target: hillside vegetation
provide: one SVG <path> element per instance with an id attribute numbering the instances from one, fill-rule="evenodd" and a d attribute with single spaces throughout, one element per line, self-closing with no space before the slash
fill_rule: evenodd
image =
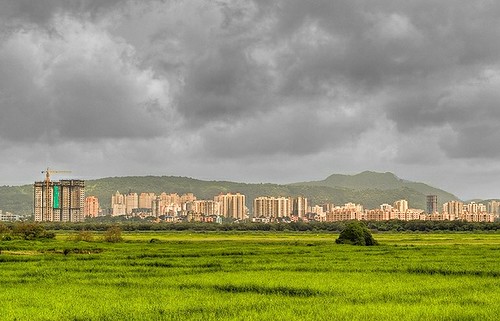
<path id="1" fill-rule="evenodd" d="M 350 202 L 359 203 L 368 208 L 375 208 L 384 203 L 391 204 L 397 200 L 402 199 L 408 200 L 410 207 L 425 209 L 426 203 L 425 195 L 432 194 L 438 195 L 439 204 L 458 198 L 447 192 L 422 183 L 411 182 L 399 179 L 393 173 L 382 173 L 364 172 L 353 176 L 335 174 L 322 181 L 296 183 L 287 185 L 269 184 L 251 184 L 223 181 L 205 181 L 185 177 L 163 176 L 119 177 L 105 178 L 86 181 L 86 195 L 93 195 L 99 198 L 101 207 L 106 208 L 110 207 L 111 197 L 116 191 L 123 193 L 134 192 L 175 193 L 182 194 L 191 192 L 195 194 L 198 199 L 211 199 L 220 193 L 239 192 L 247 196 L 247 206 L 251 208 L 253 199 L 259 196 L 306 196 L 312 204 L 330 203 L 339 204 Z M 33 190 L 31 184 L 18 187 L 0 187 L 0 209 L 26 215 L 31 214 L 33 199 Z"/>
<path id="2" fill-rule="evenodd" d="M 334 188 L 345 188 L 357 191 L 371 190 L 375 189 L 389 192 L 389 195 L 394 193 L 394 191 L 401 191 L 400 194 L 413 193 L 413 199 L 410 197 L 402 197 L 410 201 L 410 207 L 425 208 L 425 195 L 438 195 L 438 203 L 444 203 L 449 201 L 458 199 L 455 195 L 440 189 L 428 185 L 423 183 L 404 180 L 389 172 L 382 173 L 366 171 L 355 175 L 350 175 L 334 174 L 328 177 L 324 180 L 298 183 L 292 184 L 295 186 L 322 186 Z"/>

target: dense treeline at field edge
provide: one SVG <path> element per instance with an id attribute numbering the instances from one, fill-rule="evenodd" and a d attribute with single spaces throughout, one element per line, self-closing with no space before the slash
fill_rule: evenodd
<path id="1" fill-rule="evenodd" d="M 95 222 L 73 223 L 39 223 L 45 230 L 78 230 L 105 231 L 112 226 L 117 225 L 124 231 L 207 231 L 310 231 L 340 232 L 346 226 L 347 220 L 342 222 L 316 222 L 306 223 L 302 222 L 282 223 L 273 223 L 269 224 L 261 223 L 240 223 L 226 224 L 204 223 L 159 223 L 137 222 Z M 393 220 L 389 221 L 371 221 L 365 222 L 369 229 L 376 232 L 394 231 L 401 232 L 407 231 L 414 232 L 449 231 L 466 232 L 475 232 L 479 231 L 494 232 L 500 231 L 500 222 L 487 223 L 483 222 L 445 221 L 406 221 Z M 14 229 L 18 223 L 3 223 L 4 226 Z"/>

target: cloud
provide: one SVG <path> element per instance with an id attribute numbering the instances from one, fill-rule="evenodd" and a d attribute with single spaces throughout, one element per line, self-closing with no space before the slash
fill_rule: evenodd
<path id="1" fill-rule="evenodd" d="M 29 24 L 33 24 L 50 29 L 51 21 L 55 15 L 63 13 L 83 17 L 89 19 L 93 19 L 99 16 L 107 13 L 112 9 L 124 4 L 129 0 L 92 0 L 76 1 L 54 0 L 43 0 L 39 1 L 25 0 L 5 0 L 0 3 L 0 16 L 4 24 L 12 26 L 16 26 Z"/>
<path id="2" fill-rule="evenodd" d="M 500 84 L 500 70 L 496 69 L 494 70 L 488 70 L 475 79 L 464 82 L 451 89 L 448 94 L 439 101 L 440 105 L 447 115 L 446 121 L 454 131 L 454 135 L 441 141 L 441 146 L 451 158 L 494 158 L 500 156 L 500 151 L 495 147 L 499 141 L 500 135 L 498 124 L 500 120 L 500 111 L 499 107 L 500 95 L 498 91 Z"/>
<path id="3" fill-rule="evenodd" d="M 500 155 L 494 146 L 500 138 L 497 88 L 500 84 L 499 4 L 491 1 L 379 1 L 353 0 L 337 1 L 265 0 L 243 1 L 67 1 L 57 0 L 35 1 L 20 0 L 0 2 L 0 143 L 21 143 L 38 148 L 60 144 L 79 150 L 94 144 L 103 168 L 113 167 L 102 159 L 115 154 L 126 160 L 122 168 L 140 168 L 140 160 L 159 171 L 167 165 L 185 174 L 191 170 L 201 174 L 203 164 L 209 162 L 212 175 L 224 176 L 226 167 L 237 176 L 239 164 L 262 163 L 261 167 L 252 164 L 252 175 L 258 175 L 266 165 L 283 174 L 274 163 L 288 169 L 309 159 L 314 166 L 308 172 L 323 171 L 328 175 L 334 170 L 399 169 L 425 176 L 430 168 L 451 163 L 463 170 L 470 167 L 473 160 L 492 164 Z M 174 154 L 181 165 L 169 160 Z M 135 146 L 126 153 L 127 146 Z"/>
<path id="4" fill-rule="evenodd" d="M 83 21 L 71 16 L 54 16 L 52 23 L 53 31 L 48 33 L 45 29 L 29 28 L 21 29 L 7 35 L 5 40 L 0 45 L 0 105 L 2 109 L 2 116 L 0 120 L 0 136 L 15 141 L 36 140 L 41 139 L 47 141 L 96 139 L 114 137 L 149 137 L 159 135 L 167 128 L 166 123 L 172 116 L 169 87 L 168 81 L 161 77 L 157 77 L 152 70 L 139 68 L 135 60 L 135 50 L 122 39 L 113 36 L 91 23 Z"/>

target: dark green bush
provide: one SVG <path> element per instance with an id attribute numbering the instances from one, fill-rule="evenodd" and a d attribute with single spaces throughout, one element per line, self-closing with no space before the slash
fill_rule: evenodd
<path id="1" fill-rule="evenodd" d="M 0 222 L 0 235 L 9 234 L 10 234 L 11 231 L 4 223 Z"/>
<path id="2" fill-rule="evenodd" d="M 13 230 L 13 234 L 22 238 L 26 240 L 31 240 L 45 238 L 52 239 L 50 238 L 55 238 L 55 233 L 46 231 L 44 227 L 40 224 L 34 223 L 21 223 L 15 224 Z"/>
<path id="3" fill-rule="evenodd" d="M 346 226 L 341 232 L 339 237 L 336 241 L 337 244 L 350 244 L 355 245 L 368 246 L 377 245 L 378 243 L 373 237 L 370 230 L 366 226 L 365 224 L 359 221 L 350 221 Z"/>

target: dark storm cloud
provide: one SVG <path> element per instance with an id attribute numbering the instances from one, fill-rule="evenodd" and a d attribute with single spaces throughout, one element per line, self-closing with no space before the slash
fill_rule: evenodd
<path id="1" fill-rule="evenodd" d="M 500 138 L 496 125 L 500 120 L 500 93 L 500 3 L 494 1 L 352 0 L 215 1 L 201 0 L 179 1 L 15 0 L 0 2 L 0 140 L 5 146 L 11 142 L 56 141 L 74 145 L 75 152 L 85 144 L 97 142 L 102 155 L 111 155 L 132 141 L 146 151 L 154 140 L 156 164 L 173 153 L 186 165 L 193 155 L 210 158 L 213 163 L 223 161 L 237 172 L 237 164 L 261 157 L 297 165 L 299 160 L 326 157 L 342 167 L 343 151 L 362 171 L 377 163 L 387 171 L 393 166 L 422 166 L 466 159 L 494 161 L 500 153 L 492 147 Z M 345 167 L 354 169 L 350 161 Z"/>
<path id="2" fill-rule="evenodd" d="M 105 12 L 121 3 L 126 3 L 127 0 L 42 0 L 38 1 L 28 0 L 3 0 L 0 4 L 0 17 L 6 22 L 17 24 L 32 23 L 42 26 L 47 26 L 52 18 L 57 13 L 63 12 L 90 17 L 94 17 Z"/>
<path id="3" fill-rule="evenodd" d="M 217 120 L 233 121 L 239 118 L 248 116 L 263 108 L 263 99 L 268 89 L 266 76 L 261 71 L 259 66 L 254 64 L 245 57 L 243 52 L 229 48 L 220 48 L 197 59 L 189 68 L 189 72 L 186 77 L 186 84 L 181 93 L 179 112 L 185 115 L 188 120 L 195 123 L 199 121 L 204 122 Z"/>
<path id="4" fill-rule="evenodd" d="M 484 122 L 485 116 L 494 122 L 500 121 L 497 104 L 491 104 L 499 95 L 476 92 L 468 101 L 446 101 L 447 96 L 456 96 L 464 82 L 483 82 L 477 88 L 488 87 L 488 83 L 483 81 L 485 71 L 499 75 L 500 43 L 494 40 L 499 36 L 500 24 L 498 17 L 500 13 L 500 5 L 490 1 L 468 2 L 440 2 L 408 1 L 404 2 L 350 1 L 317 2 L 313 5 L 305 2 L 289 2 L 283 4 L 279 26 L 282 35 L 287 36 L 293 53 L 281 60 L 284 78 L 283 95 L 324 95 L 326 91 L 342 88 L 355 95 L 386 93 L 391 97 L 381 110 L 389 119 L 395 122 L 399 131 L 409 135 L 418 135 L 418 128 L 449 126 L 455 131 L 454 144 L 448 145 L 443 137 L 441 145 L 450 157 L 488 157 L 497 156 L 496 152 L 487 147 L 492 141 L 500 139 L 497 130 L 487 130 L 490 126 Z M 308 43 L 297 43 L 294 39 L 307 24 L 315 25 L 329 37 L 318 46 L 312 46 Z M 482 141 L 478 136 L 488 134 Z"/>
<path id="5" fill-rule="evenodd" d="M 443 140 L 441 144 L 442 147 L 450 156 L 458 158 L 491 158 L 500 156 L 500 152 L 498 148 L 498 139 L 500 136 L 500 129 L 498 125 L 498 120 L 492 122 L 486 120 L 483 122 L 462 126 L 454 139 L 447 140 Z"/>
<path id="6" fill-rule="evenodd" d="M 176 12 L 192 23 L 160 23 L 149 31 L 151 52 L 145 47 L 147 63 L 158 68 L 167 77 L 173 73 L 180 75 L 174 95 L 178 113 L 182 115 L 189 129 L 196 128 L 200 137 L 210 137 L 204 131 L 221 124 L 241 134 L 240 141 L 249 146 L 247 153 L 259 153 L 260 149 L 251 147 L 255 139 L 253 129 L 258 120 L 272 115 L 278 108 L 284 109 L 288 119 L 318 118 L 325 105 L 333 112 L 351 108 L 357 116 L 346 120 L 353 130 L 336 132 L 335 139 L 356 142 L 369 126 L 367 119 L 374 123 L 388 121 L 394 122 L 398 131 L 405 135 L 418 135 L 419 129 L 452 126 L 458 146 L 471 119 L 460 116 L 483 103 L 479 96 L 473 104 L 459 108 L 444 102 L 449 95 L 454 95 L 457 85 L 478 78 L 490 66 L 496 73 L 500 44 L 497 40 L 499 5 L 490 1 L 467 2 L 445 1 L 283 1 L 279 2 L 249 1 L 219 2 L 213 5 L 202 2 L 171 2 L 166 4 L 167 11 L 175 7 Z M 292 154 L 302 151 L 291 144 L 276 144 L 281 140 L 294 136 L 293 127 L 279 124 L 260 132 L 277 139 L 262 140 L 266 150 L 278 145 Z M 318 144 L 308 144 L 307 154 L 319 152 L 324 148 L 334 148 L 325 125 L 324 134 L 316 136 L 312 130 L 310 134 Z M 302 108 L 285 107 L 290 101 L 301 102 Z M 337 123 L 335 117 L 324 121 L 332 128 Z M 203 140 L 210 151 L 211 140 Z M 443 150 L 454 155 L 449 147 Z M 381 95 L 387 97 L 385 102 L 380 100 Z"/>
<path id="7" fill-rule="evenodd" d="M 338 148 L 353 143 L 355 137 L 369 128 L 368 120 L 364 121 L 358 121 L 353 124 L 352 118 L 354 117 L 339 113 L 334 116 L 322 117 L 320 113 L 309 113 L 300 106 L 287 106 L 270 113 L 262 114 L 261 117 L 256 117 L 243 124 L 236 124 L 232 126 L 214 126 L 204 131 L 205 147 L 206 153 L 212 156 L 227 158 L 240 158 L 254 155 L 271 156 L 277 154 L 292 156 L 314 154 L 321 150 L 327 150 L 333 147 Z"/>
<path id="8" fill-rule="evenodd" d="M 3 40 L 0 44 L 0 106 L 3 114 L 0 120 L 0 135 L 3 139 L 21 142 L 29 142 L 35 140 L 50 142 L 69 140 L 96 140 L 110 138 L 134 137 L 138 138 L 158 136 L 164 133 L 166 129 L 165 121 L 170 120 L 171 112 L 168 81 L 160 77 L 156 77 L 152 71 L 140 69 L 134 58 L 134 49 L 121 39 L 113 36 L 92 23 L 70 16 L 54 13 L 50 21 L 50 30 L 33 26 L 10 29 L 3 34 Z"/>
<path id="9" fill-rule="evenodd" d="M 197 129 L 203 138 L 203 127 L 223 123 L 230 127 L 237 123 L 238 128 L 249 133 L 256 120 L 272 114 L 279 108 L 286 110 L 288 119 L 303 118 L 305 113 L 314 120 L 326 104 L 332 112 L 354 105 L 357 115 L 380 115 L 371 121 L 383 121 L 382 116 L 394 122 L 398 131 L 410 136 L 420 128 L 451 126 L 456 134 L 457 145 L 465 136 L 465 128 L 474 127 L 471 118 L 460 116 L 483 104 L 482 95 L 476 95 L 472 105 L 457 106 L 446 100 L 462 83 L 480 78 L 486 67 L 497 73 L 500 43 L 496 41 L 500 24 L 497 19 L 500 6 L 490 1 L 404 1 L 292 1 L 270 2 L 266 1 L 190 2 L 72 1 L 8 1 L 3 3 L 2 15 L 13 21 L 17 19 L 51 26 L 52 34 L 41 30 L 30 35 L 42 40 L 35 45 L 46 47 L 61 45 L 55 38 L 87 35 L 90 47 L 95 39 L 105 42 L 106 50 L 96 49 L 91 58 L 73 56 L 71 61 L 77 66 L 81 59 L 87 59 L 81 68 L 55 67 L 51 70 L 40 70 L 40 80 L 32 77 L 33 70 L 19 73 L 17 82 L 33 87 L 25 96 L 11 94 L 19 87 L 9 84 L 13 91 L 3 90 L 2 101 L 10 103 L 12 115 L 31 110 L 32 120 L 27 117 L 28 124 L 33 125 L 41 114 L 54 124 L 60 134 L 66 137 L 119 137 L 123 135 L 156 136 L 165 129 L 159 124 L 166 107 L 159 97 L 143 94 L 159 74 L 163 77 L 179 115 L 178 122 Z M 105 21 L 107 13 L 123 15 L 118 25 L 131 24 L 139 33 L 120 34 L 114 39 L 112 33 L 97 27 L 93 30 L 86 21 L 74 34 L 67 34 L 55 25 L 55 17 L 69 14 L 79 21 L 98 16 Z M 358 118 L 349 119 L 352 128 L 359 128 L 358 133 L 351 131 L 344 136 L 346 140 L 361 135 L 366 124 Z M 15 60 L 15 53 L 9 53 L 10 46 L 4 45 L 5 54 L 14 56 L 3 62 L 3 70 L 26 62 Z M 149 67 L 154 68 L 148 83 L 134 83 L 131 77 L 138 77 Z M 328 144 L 329 134 L 313 139 L 321 141 L 316 152 Z M 55 54 L 32 68 L 42 69 L 56 58 Z M 35 100 L 48 105 L 49 114 L 33 106 Z M 289 101 L 302 102 L 303 108 L 286 108 Z M 371 102 L 370 97 L 387 95 L 387 101 Z M 85 119 L 85 122 L 62 121 L 58 126 L 57 119 Z M 147 43 L 133 48 L 139 39 L 150 39 Z M 121 63 L 125 63 L 125 72 L 116 70 Z M 107 121 L 114 116 L 121 115 L 117 122 Z M 334 127 L 336 118 L 325 121 Z M 8 132 L 19 137 L 14 127 Z M 67 55 L 69 48 L 57 48 Z M 275 130 L 283 133 L 284 128 L 278 125 Z M 134 19 L 143 23 L 134 26 Z M 117 55 L 110 59 L 107 52 Z M 49 51 L 35 54 L 54 54 Z M 274 135 L 270 127 L 267 135 Z M 103 59 L 107 65 L 98 64 Z"/>

